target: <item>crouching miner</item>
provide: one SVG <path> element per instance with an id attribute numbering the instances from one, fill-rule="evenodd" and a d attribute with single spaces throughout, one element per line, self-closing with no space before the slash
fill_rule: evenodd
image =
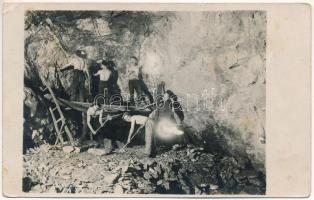
<path id="1" fill-rule="evenodd" d="M 135 134 L 137 134 L 144 126 L 145 128 L 145 155 L 149 157 L 154 157 L 155 155 L 155 148 L 153 143 L 154 137 L 153 133 L 154 125 L 154 121 L 149 117 L 138 115 L 134 115 L 132 116 L 128 113 L 124 113 L 123 118 L 122 116 L 123 120 L 124 120 L 131 123 L 131 127 L 130 128 L 128 137 L 127 144 L 130 143 L 132 136 L 133 132 L 134 134 L 135 125 L 141 125 Z"/>
<path id="2" fill-rule="evenodd" d="M 96 135 L 99 128 L 104 126 L 103 115 L 104 113 L 104 109 L 103 109 L 101 104 L 97 103 L 95 103 L 95 104 L 88 108 L 87 113 L 87 123 L 90 130 L 93 135 Z M 100 127 L 98 127 L 98 129 L 94 129 L 92 125 L 92 119 L 96 119 L 98 116 L 98 121 L 100 125 Z M 107 121 L 111 120 L 112 118 L 108 113 L 106 120 Z"/>
<path id="3" fill-rule="evenodd" d="M 106 115 L 106 112 L 105 108 L 103 108 L 104 102 L 101 102 L 97 101 L 90 107 L 88 108 L 87 113 L 87 124 L 91 132 L 91 134 L 90 136 L 92 141 L 93 135 L 97 134 L 97 138 L 98 142 L 102 143 L 103 138 L 104 140 L 103 132 L 105 131 L 103 128 L 107 122 L 113 119 L 113 118 L 114 117 L 109 114 Z M 116 141 L 114 139 L 110 139 L 110 144 L 109 148 L 113 151 L 116 145 Z M 105 114 L 106 116 L 107 117 L 103 117 Z M 101 132 L 98 134 L 96 133 Z M 107 148 L 109 147 L 104 147 Z"/>

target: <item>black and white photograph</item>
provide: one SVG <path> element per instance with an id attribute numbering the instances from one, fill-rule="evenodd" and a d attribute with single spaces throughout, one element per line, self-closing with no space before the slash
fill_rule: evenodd
<path id="1" fill-rule="evenodd" d="M 24 14 L 24 33 L 24 74 L 23 129 L 20 134 L 23 135 L 23 176 L 21 180 L 23 192 L 34 194 L 44 193 L 116 195 L 126 194 L 141 195 L 230 195 L 266 195 L 266 186 L 265 147 L 267 142 L 266 131 L 266 87 L 267 11 L 261 10 L 175 11 L 115 10 L 35 10 L 27 9 Z"/>

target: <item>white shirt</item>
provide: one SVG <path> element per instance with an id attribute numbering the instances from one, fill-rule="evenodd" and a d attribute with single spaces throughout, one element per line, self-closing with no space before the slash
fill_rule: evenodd
<path id="1" fill-rule="evenodd" d="M 135 66 L 129 65 L 127 67 L 127 71 L 128 79 L 130 80 L 134 79 L 138 80 L 139 78 L 139 66 Z"/>
<path id="2" fill-rule="evenodd" d="M 74 55 L 72 55 L 69 59 L 68 65 L 72 65 L 75 67 L 73 68 L 79 70 L 84 71 L 85 69 L 85 63 L 84 59 L 79 57 L 80 56 Z"/>

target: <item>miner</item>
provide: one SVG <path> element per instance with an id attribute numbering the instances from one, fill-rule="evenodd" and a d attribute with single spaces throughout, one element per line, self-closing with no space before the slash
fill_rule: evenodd
<path id="1" fill-rule="evenodd" d="M 104 111 L 103 104 L 99 103 L 100 102 L 95 102 L 92 106 L 88 108 L 87 113 L 87 123 L 89 128 L 93 135 L 96 135 L 97 132 L 95 131 L 98 129 L 94 129 L 92 125 L 93 124 L 97 124 L 95 122 L 95 120 L 98 116 L 98 121 L 100 126 L 97 127 L 102 127 L 104 124 L 103 117 Z M 107 120 L 111 120 L 111 116 L 109 115 L 107 115 Z M 95 126 L 97 125 L 93 125 Z"/>
<path id="2" fill-rule="evenodd" d="M 181 126 L 183 122 L 184 118 L 184 114 L 181 106 L 176 95 L 170 90 L 168 90 L 163 93 L 164 94 L 160 94 L 162 98 L 158 98 L 159 104 L 156 110 L 152 112 L 151 116 L 152 116 L 155 121 L 159 121 L 161 119 L 166 119 L 170 121 L 179 126 Z"/>
<path id="3" fill-rule="evenodd" d="M 86 64 L 87 55 L 85 51 L 81 50 L 77 50 L 69 59 L 67 64 L 62 67 L 61 67 L 60 71 L 62 72 L 71 69 L 73 69 L 73 77 L 72 84 L 70 90 L 70 99 L 73 100 L 80 101 L 84 101 L 85 83 L 86 78 L 85 77 L 89 78 L 89 75 Z"/>
<path id="4" fill-rule="evenodd" d="M 130 62 L 128 66 L 127 67 L 127 75 L 129 80 L 128 84 L 130 96 L 130 103 L 134 105 L 134 91 L 136 91 L 137 97 L 140 97 L 142 95 L 141 84 L 140 80 L 139 79 L 139 71 L 138 60 L 135 56 L 131 56 L 133 57 L 130 57 Z"/>
<path id="5" fill-rule="evenodd" d="M 106 100 L 106 104 L 108 104 L 108 98 L 109 83 L 109 79 L 111 75 L 111 71 L 109 67 L 109 63 L 107 61 L 103 60 L 100 60 L 96 62 L 100 64 L 101 64 L 101 69 L 93 76 L 99 76 L 100 81 L 99 83 L 98 90 L 98 94 L 104 95 L 104 96 Z"/>
<path id="6" fill-rule="evenodd" d="M 173 118 L 174 118 L 177 125 L 180 126 L 182 125 L 184 119 L 184 115 L 182 107 L 178 100 L 177 94 L 176 96 L 171 90 L 167 90 L 164 94 L 163 99 L 165 103 L 171 109 Z"/>
<path id="7" fill-rule="evenodd" d="M 137 131 L 137 132 L 143 127 L 145 127 L 145 152 L 146 156 L 150 157 L 154 157 L 155 153 L 155 148 L 153 143 L 154 137 L 154 121 L 149 117 L 144 116 L 140 115 L 134 115 L 132 116 L 128 113 L 124 113 L 123 118 L 122 116 L 123 120 L 124 120 L 131 123 L 131 125 L 128 136 L 127 143 L 128 145 L 131 141 L 132 135 L 134 133 L 135 125 L 141 125 L 141 126 Z"/>
<path id="8" fill-rule="evenodd" d="M 154 129 L 160 138 L 164 140 L 163 143 L 168 145 L 181 144 L 186 144 L 186 137 L 182 128 L 184 116 L 181 105 L 178 101 L 177 96 L 170 90 L 165 91 L 160 91 L 160 95 L 162 95 L 162 99 L 157 99 L 160 101 L 156 109 L 149 116 L 154 120 L 156 125 Z"/>
<path id="9" fill-rule="evenodd" d="M 104 115 L 106 111 L 104 107 L 103 109 L 104 104 L 104 100 L 100 98 L 95 101 L 92 106 L 88 108 L 87 113 L 87 123 L 90 130 L 93 135 L 96 135 L 100 129 L 101 130 L 104 127 L 105 123 L 112 120 L 114 116 L 112 116 L 108 114 L 107 115 L 104 119 L 103 115 Z M 116 145 L 116 141 L 112 139 L 110 139 L 110 147 L 112 151 L 114 149 Z M 102 134 L 98 134 L 98 139 L 96 140 L 100 141 L 103 139 L 103 135 Z M 97 119 L 98 117 L 98 121 Z"/>

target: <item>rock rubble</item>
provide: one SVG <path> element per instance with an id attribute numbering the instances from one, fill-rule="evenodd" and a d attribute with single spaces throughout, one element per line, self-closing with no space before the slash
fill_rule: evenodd
<path id="1" fill-rule="evenodd" d="M 92 148 L 83 152 L 72 151 L 68 153 L 47 144 L 29 150 L 24 156 L 23 190 L 27 192 L 42 193 L 82 193 L 99 194 L 103 193 L 128 194 L 215 194 L 234 193 L 261 194 L 265 193 L 265 175 L 253 168 L 248 159 L 240 158 L 213 153 L 205 152 L 203 148 L 188 145 L 184 147 L 180 146 L 175 146 L 170 150 L 166 150 L 160 153 L 154 158 L 148 158 L 144 156 L 142 147 L 136 146 L 131 148 L 127 148 L 124 153 L 115 152 L 108 154 L 107 150 L 102 149 Z"/>

